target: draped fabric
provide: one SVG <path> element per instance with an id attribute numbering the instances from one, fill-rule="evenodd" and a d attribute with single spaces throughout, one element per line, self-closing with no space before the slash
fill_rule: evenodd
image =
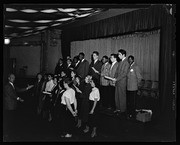
<path id="1" fill-rule="evenodd" d="M 171 70 L 174 65 L 173 63 L 172 50 L 172 36 L 174 32 L 172 30 L 173 21 L 173 17 L 168 11 L 164 4 L 161 5 L 154 5 L 147 9 L 142 9 L 120 15 L 114 17 L 88 24 L 83 26 L 71 28 L 66 29 L 62 31 L 62 52 L 63 58 L 70 54 L 70 42 L 74 41 L 78 41 L 92 39 L 98 39 L 104 37 L 116 36 L 120 34 L 125 34 L 144 30 L 148 30 L 160 28 L 161 32 L 160 37 L 160 44 L 159 71 L 160 101 L 160 108 L 161 114 L 172 114 L 172 100 L 173 96 L 172 91 L 172 86 L 175 73 Z"/>
<path id="2" fill-rule="evenodd" d="M 106 54 L 109 58 L 111 53 L 113 53 L 117 54 L 119 49 L 125 49 L 127 53 L 127 57 L 132 54 L 135 58 L 136 63 L 137 63 L 141 70 L 144 79 L 149 80 L 158 81 L 159 77 L 159 58 L 160 30 L 157 31 L 140 33 L 128 35 L 99 39 L 95 39 L 80 41 L 75 41 L 71 42 L 71 57 L 75 56 L 79 54 L 79 52 L 83 52 L 85 53 L 85 57 L 90 63 L 91 61 L 91 55 L 93 51 L 98 51 L 100 59 Z"/>

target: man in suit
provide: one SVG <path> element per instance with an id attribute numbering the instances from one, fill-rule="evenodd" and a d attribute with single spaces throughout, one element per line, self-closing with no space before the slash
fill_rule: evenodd
<path id="1" fill-rule="evenodd" d="M 109 94 L 112 94 L 108 96 L 108 101 L 107 99 L 108 105 L 108 109 L 113 109 L 113 111 L 116 107 L 115 106 L 115 82 L 111 80 L 110 79 L 109 86 Z M 115 54 L 111 54 L 110 59 L 112 63 L 110 67 L 109 74 L 108 73 L 109 77 L 114 78 L 115 78 L 115 74 L 118 66 L 117 57 L 117 55 Z"/>
<path id="2" fill-rule="evenodd" d="M 71 77 L 71 70 L 73 70 L 72 61 L 71 59 L 67 59 L 67 66 L 65 70 L 66 73 L 69 78 Z"/>
<path id="3" fill-rule="evenodd" d="M 82 51 L 80 54 L 79 52 L 79 58 L 80 62 L 78 67 L 77 67 L 76 71 L 79 77 L 80 75 L 81 79 L 81 81 L 82 79 L 83 81 L 88 74 L 89 68 L 89 62 L 85 59 L 85 55 Z"/>
<path id="4" fill-rule="evenodd" d="M 126 110 L 126 95 L 127 79 L 127 74 L 129 66 L 129 64 L 126 57 L 126 51 L 122 49 L 121 48 L 118 52 L 118 56 L 121 60 L 118 65 L 115 75 L 115 80 L 114 78 L 115 84 L 115 98 L 116 110 L 113 112 L 117 113 L 121 113 L 119 112 L 124 113 Z"/>
<path id="5" fill-rule="evenodd" d="M 92 55 L 92 57 L 93 61 L 91 63 L 89 67 L 89 75 L 91 75 L 93 79 L 95 79 L 97 82 L 97 88 L 99 88 L 100 84 L 100 75 L 101 71 L 102 63 L 99 59 L 99 52 L 95 51 L 94 51 Z"/>
<path id="6" fill-rule="evenodd" d="M 110 68 L 110 66 L 111 66 L 109 62 L 108 63 L 109 59 L 108 56 L 103 56 L 102 60 L 103 64 L 101 70 L 100 85 L 100 90 L 101 96 L 100 105 L 102 105 L 102 106 L 107 108 L 108 107 L 107 105 L 108 101 L 107 103 L 107 99 L 109 96 L 109 90 L 108 92 L 109 84 L 109 80 L 104 77 L 104 76 L 108 76 Z"/>
<path id="7" fill-rule="evenodd" d="M 136 114 L 135 110 L 136 108 L 136 96 L 138 89 L 138 85 L 141 81 L 142 78 L 139 67 L 138 66 L 134 61 L 134 56 L 130 55 L 128 58 L 128 63 L 129 61 L 130 66 L 128 70 L 127 79 L 127 110 L 128 118 L 132 118 L 132 117 L 134 118 Z"/>
<path id="8" fill-rule="evenodd" d="M 16 76 L 12 73 L 8 75 L 8 82 L 5 86 L 4 89 L 4 93 L 3 91 L 4 95 L 4 123 L 5 131 L 8 131 L 8 135 L 10 130 L 11 132 L 13 129 L 13 125 L 14 127 L 13 123 L 15 123 L 16 116 L 17 102 L 18 101 L 23 102 L 24 100 L 17 96 L 16 90 L 18 92 L 22 92 L 28 90 L 34 86 L 32 85 L 21 89 L 14 86 L 15 77 Z"/>
<path id="9" fill-rule="evenodd" d="M 76 71 L 79 66 L 80 63 L 79 56 L 75 56 L 73 59 L 73 61 L 72 65 L 74 70 Z"/>

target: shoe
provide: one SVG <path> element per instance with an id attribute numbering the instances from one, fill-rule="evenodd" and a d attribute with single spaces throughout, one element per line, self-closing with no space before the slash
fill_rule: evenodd
<path id="1" fill-rule="evenodd" d="M 96 132 L 92 132 L 91 137 L 92 138 L 96 137 L 97 136 Z"/>
<path id="2" fill-rule="evenodd" d="M 89 132 L 89 128 L 86 128 L 82 131 L 85 133 Z"/>
<path id="3" fill-rule="evenodd" d="M 72 134 L 67 134 L 63 137 L 67 138 L 71 138 L 72 136 Z"/>

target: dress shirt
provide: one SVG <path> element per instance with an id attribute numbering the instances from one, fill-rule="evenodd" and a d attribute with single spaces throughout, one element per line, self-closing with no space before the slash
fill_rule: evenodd
<path id="1" fill-rule="evenodd" d="M 66 104 L 65 99 L 66 98 L 64 97 L 69 98 L 70 102 L 70 104 L 73 104 L 74 103 L 76 98 L 75 97 L 75 91 L 71 88 L 67 90 L 63 93 L 61 100 L 61 104 L 67 105 Z"/>
<path id="2" fill-rule="evenodd" d="M 98 102 L 100 100 L 100 96 L 99 89 L 95 87 L 93 88 L 92 89 L 92 90 L 89 96 L 89 100 L 95 101 L 95 97 L 96 98 Z"/>

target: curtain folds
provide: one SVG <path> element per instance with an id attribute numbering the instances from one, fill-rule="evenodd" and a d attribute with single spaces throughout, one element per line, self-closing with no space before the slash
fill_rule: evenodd
<path id="1" fill-rule="evenodd" d="M 79 54 L 79 52 L 84 52 L 87 60 L 91 63 L 91 55 L 94 50 L 98 51 L 100 55 L 100 60 L 105 54 L 109 57 L 111 53 L 117 53 L 120 48 L 125 49 L 127 52 L 127 57 L 132 54 L 135 58 L 136 63 L 138 64 L 142 72 L 144 79 L 149 80 L 158 81 L 159 79 L 159 54 L 160 34 L 160 30 L 157 31 L 140 33 L 138 33 L 129 35 L 113 37 L 100 39 L 93 39 L 81 41 L 75 41 L 71 42 L 71 56 L 73 57 Z"/>
<path id="2" fill-rule="evenodd" d="M 66 29 L 62 31 L 62 52 L 63 58 L 71 54 L 70 49 L 70 42 L 75 41 L 79 41 L 91 39 L 98 39 L 102 37 L 107 37 L 124 34 L 126 33 L 130 33 L 142 30 L 149 30 L 157 28 L 161 28 L 160 41 L 160 48 L 159 65 L 159 69 L 160 103 L 160 109 L 162 114 L 169 112 L 168 115 L 172 110 L 172 100 L 173 96 L 172 91 L 172 84 L 173 80 L 172 75 L 176 75 L 172 71 L 171 67 L 172 65 L 172 44 L 171 46 L 172 40 L 172 21 L 173 17 L 168 11 L 164 5 L 154 5 L 147 9 L 142 9 L 127 13 L 117 16 L 89 24 L 83 26 Z M 115 43 L 110 45 L 114 47 Z M 141 53 L 137 55 L 142 55 Z"/>

